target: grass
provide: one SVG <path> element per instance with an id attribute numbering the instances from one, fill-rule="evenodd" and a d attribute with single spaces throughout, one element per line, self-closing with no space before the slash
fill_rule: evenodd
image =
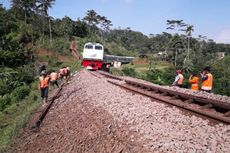
<path id="1" fill-rule="evenodd" d="M 125 65 L 122 66 L 122 68 L 126 67 L 135 69 L 136 72 L 143 74 L 147 73 L 148 70 L 149 72 L 150 66 L 150 60 L 146 58 L 139 58 L 135 59 L 132 63 Z M 172 66 L 169 62 L 165 61 L 161 61 L 157 60 L 152 64 L 155 68 L 155 69 L 159 70 L 164 71 L 164 69 L 166 69 Z"/>
<path id="2" fill-rule="evenodd" d="M 33 90 L 35 91 L 31 91 L 30 95 L 28 96 L 23 100 L 17 103 L 15 103 L 10 106 L 0 113 L 0 152 L 6 152 L 9 147 L 9 145 L 13 139 L 17 136 L 19 130 L 24 127 L 27 122 L 32 114 L 33 114 L 35 110 L 39 107 L 41 103 L 39 103 L 40 99 L 38 98 L 37 97 L 37 91 Z"/>
<path id="3" fill-rule="evenodd" d="M 11 145 L 13 139 L 16 138 L 21 128 L 23 128 L 29 120 L 29 119 L 37 108 L 41 105 L 40 100 L 41 102 L 41 98 L 38 98 L 40 93 L 39 92 L 37 88 L 37 81 L 34 81 L 30 94 L 23 100 L 16 103 L 14 103 L 7 107 L 4 111 L 0 112 L 0 152 L 7 152 L 8 149 L 10 149 L 10 143 Z M 52 69 L 56 70 L 58 71 L 63 65 L 68 66 L 69 66 L 72 72 L 73 72 L 80 69 L 81 67 L 80 63 L 73 57 L 69 55 L 68 56 L 64 56 L 56 52 L 48 51 L 46 49 L 42 49 L 42 54 L 37 54 L 37 60 L 44 63 L 47 63 L 47 70 Z"/>
<path id="4" fill-rule="evenodd" d="M 166 77 L 165 79 L 165 74 L 167 74 L 169 70 L 167 70 L 173 66 L 168 62 L 164 61 L 157 60 L 159 59 L 153 59 L 150 63 L 150 60 L 146 58 L 143 59 L 139 58 L 140 59 L 135 59 L 132 63 L 124 65 L 122 65 L 122 67 L 118 69 L 117 68 L 113 68 L 111 69 L 111 73 L 115 75 L 122 76 L 126 75 L 129 76 L 144 80 L 158 84 L 164 85 L 169 84 L 168 78 Z M 151 63 L 151 67 L 150 65 Z M 173 76 L 172 78 L 174 78 Z"/>

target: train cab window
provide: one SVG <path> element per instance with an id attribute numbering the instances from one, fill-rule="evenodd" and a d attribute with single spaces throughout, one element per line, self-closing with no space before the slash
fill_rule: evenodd
<path id="1" fill-rule="evenodd" d="M 87 45 L 86 44 L 85 49 L 93 49 L 93 46 L 91 45 Z"/>
<path id="2" fill-rule="evenodd" d="M 95 49 L 98 50 L 102 50 L 102 46 L 95 46 Z"/>

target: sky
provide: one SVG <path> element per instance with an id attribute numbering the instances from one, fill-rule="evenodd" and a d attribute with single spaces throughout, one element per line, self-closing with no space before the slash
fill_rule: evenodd
<path id="1" fill-rule="evenodd" d="M 54 5 L 49 11 L 50 16 L 57 18 L 61 18 L 65 16 L 68 16 L 74 20 L 81 19 L 86 15 L 87 10 L 94 9 L 100 16 L 105 16 L 112 21 L 113 27 L 111 28 L 125 28 L 129 27 L 133 30 L 141 32 L 147 35 L 152 34 L 159 34 L 163 32 L 167 32 L 172 33 L 172 31 L 165 29 L 167 28 L 166 21 L 174 19 L 177 20 L 182 19 L 186 23 L 194 26 L 193 37 L 198 37 L 198 35 L 206 36 L 210 39 L 214 39 L 217 43 L 230 43 L 230 0 L 56 0 Z M 6 8 L 10 8 L 10 0 L 0 0 L 0 1 Z"/>

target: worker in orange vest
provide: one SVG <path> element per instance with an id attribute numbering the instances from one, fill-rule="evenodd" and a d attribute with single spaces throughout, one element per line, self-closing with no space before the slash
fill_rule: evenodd
<path id="1" fill-rule="evenodd" d="M 48 95 L 48 90 L 50 78 L 45 71 L 42 71 L 39 78 L 39 88 L 41 92 L 41 96 L 45 105 L 47 103 Z"/>
<path id="2" fill-rule="evenodd" d="M 211 92 L 213 84 L 213 76 L 210 72 L 210 70 L 211 72 L 210 67 L 206 67 L 201 74 L 202 80 L 202 85 L 201 90 L 209 93 Z"/>
<path id="3" fill-rule="evenodd" d="M 182 87 L 183 85 L 184 79 L 184 75 L 183 77 L 182 72 L 179 68 L 179 70 L 176 70 L 176 74 L 177 74 L 175 78 L 175 80 L 172 85 L 175 86 Z"/>
<path id="4" fill-rule="evenodd" d="M 191 83 L 191 89 L 195 91 L 198 91 L 199 89 L 199 84 L 198 86 L 199 82 L 199 79 L 197 75 L 197 73 L 193 72 L 191 76 L 190 74 L 189 81 L 190 85 Z"/>
<path id="5" fill-rule="evenodd" d="M 58 73 L 54 71 L 53 70 L 50 74 L 50 82 L 52 86 L 56 85 L 59 89 L 58 81 L 57 83 L 58 77 Z"/>

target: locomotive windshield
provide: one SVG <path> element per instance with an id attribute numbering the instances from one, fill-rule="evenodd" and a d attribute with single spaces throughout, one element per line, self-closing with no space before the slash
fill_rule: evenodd
<path id="1" fill-rule="evenodd" d="M 85 49 L 93 49 L 93 46 L 91 45 L 87 45 L 86 44 Z"/>
<path id="2" fill-rule="evenodd" d="M 102 46 L 95 46 L 95 49 L 98 50 L 102 50 Z"/>

